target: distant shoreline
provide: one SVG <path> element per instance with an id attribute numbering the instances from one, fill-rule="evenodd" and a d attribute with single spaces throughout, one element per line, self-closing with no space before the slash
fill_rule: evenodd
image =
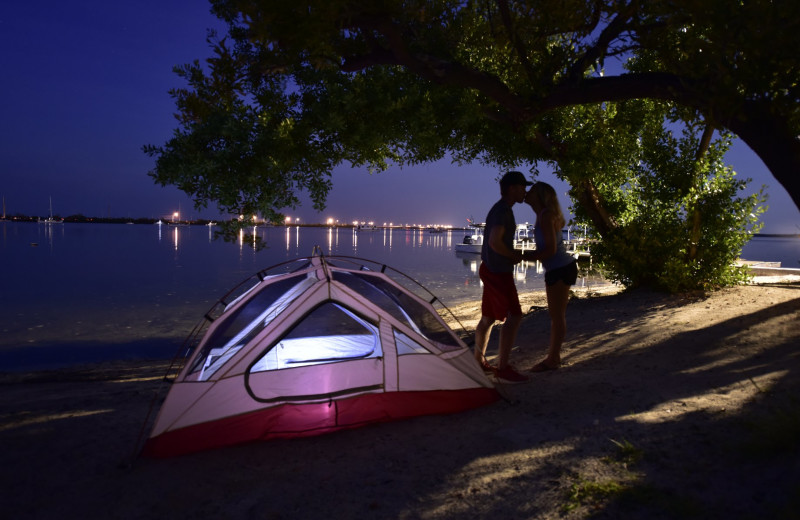
<path id="1" fill-rule="evenodd" d="M 205 219 L 173 221 L 160 219 L 147 218 L 97 217 L 71 216 L 62 218 L 57 216 L 55 218 L 64 223 L 97 224 L 127 224 L 148 225 L 161 224 L 165 226 L 219 226 L 218 221 Z M 356 229 L 357 225 L 350 223 L 344 223 L 340 222 L 335 224 L 319 223 L 279 223 L 259 222 L 254 225 L 259 228 L 270 227 L 277 227 L 328 228 Z M 470 228 L 460 226 L 446 227 L 446 228 L 414 224 L 397 224 L 393 225 L 377 225 L 370 229 L 364 231 L 391 229 L 419 230 L 432 232 L 453 231 L 464 231 Z M 25 223 L 36 223 L 40 221 L 41 217 L 16 215 L 16 216 L 0 219 L 0 223 L 4 222 Z"/>
<path id="2" fill-rule="evenodd" d="M 191 225 L 195 226 L 216 225 L 215 221 L 204 219 L 200 219 L 188 221 L 172 222 L 151 218 L 94 217 L 76 216 L 70 216 L 63 219 L 64 223 L 143 224 L 156 224 L 160 221 L 165 225 Z M 317 228 L 321 227 L 354 228 L 353 224 L 338 223 L 334 225 L 322 223 L 299 223 L 288 224 L 282 223 L 258 223 L 256 227 L 304 227 Z M 755 233 L 753 238 L 800 238 L 800 233 Z M 17 215 L 0 220 L 0 222 L 29 222 L 36 223 L 40 217 Z M 420 229 L 427 230 L 430 226 L 404 225 L 394 225 L 392 226 L 374 226 L 378 229 Z M 446 229 L 452 231 L 462 231 L 469 228 L 463 227 L 453 227 Z"/>

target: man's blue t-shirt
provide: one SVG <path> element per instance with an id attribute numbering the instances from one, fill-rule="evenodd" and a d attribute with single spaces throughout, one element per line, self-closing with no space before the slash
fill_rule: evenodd
<path id="1" fill-rule="evenodd" d="M 481 253 L 481 259 L 492 273 L 510 273 L 514 271 L 514 265 L 511 259 L 495 252 L 489 245 L 489 240 L 493 227 L 499 225 L 504 227 L 503 242 L 508 248 L 513 250 L 513 243 L 516 230 L 516 221 L 511 207 L 501 198 L 490 210 L 486 218 L 486 224 L 484 232 L 484 240 Z"/>

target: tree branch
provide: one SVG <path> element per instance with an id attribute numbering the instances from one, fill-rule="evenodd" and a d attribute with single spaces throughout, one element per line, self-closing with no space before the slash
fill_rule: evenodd
<path id="1" fill-rule="evenodd" d="M 518 58 L 520 60 L 529 82 L 534 83 L 537 81 L 537 76 L 527 57 L 527 52 L 516 32 L 514 29 L 507 0 L 496 0 L 501 14 L 501 18 L 509 38 L 513 45 Z"/>
<path id="2" fill-rule="evenodd" d="M 520 96 L 516 95 L 500 80 L 494 76 L 429 54 L 415 54 L 411 52 L 399 28 L 389 19 L 378 20 L 374 18 L 368 19 L 364 18 L 357 22 L 358 28 L 366 33 L 376 31 L 385 38 L 387 48 L 383 48 L 375 43 L 371 44 L 371 53 L 360 56 L 346 58 L 342 66 L 343 71 L 350 72 L 377 65 L 395 65 L 405 67 L 412 73 L 437 84 L 476 89 L 499 104 L 502 108 L 512 114 L 524 113 L 525 104 Z"/>
<path id="3" fill-rule="evenodd" d="M 640 98 L 648 98 L 679 101 L 697 109 L 709 106 L 699 102 L 708 100 L 695 88 L 692 81 L 670 73 L 651 72 L 653 73 L 633 73 L 601 78 L 587 78 L 575 84 L 558 85 L 536 108 L 538 112 L 544 112 L 555 108 L 583 104 L 619 101 Z"/>
<path id="4" fill-rule="evenodd" d="M 587 50 L 580 59 L 579 59 L 571 66 L 566 78 L 566 82 L 576 82 L 582 80 L 585 72 L 590 65 L 600 59 L 607 54 L 609 46 L 613 40 L 619 37 L 628 26 L 628 22 L 638 8 L 638 1 L 633 1 L 619 12 L 615 18 L 604 28 L 592 47 Z"/>

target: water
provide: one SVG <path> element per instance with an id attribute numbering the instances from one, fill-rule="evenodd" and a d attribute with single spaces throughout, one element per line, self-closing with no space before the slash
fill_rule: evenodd
<path id="1" fill-rule="evenodd" d="M 780 262 L 782 267 L 791 268 L 800 268 L 800 237 L 754 237 L 749 243 L 744 246 L 740 257 L 747 260 L 757 261 Z"/>
<path id="2" fill-rule="evenodd" d="M 268 247 L 258 251 L 243 241 L 233 244 L 213 239 L 213 230 L 207 227 L 68 223 L 48 226 L 34 223 L 0 222 L 0 370 L 24 370 L 55 367 L 91 361 L 139 357 L 170 358 L 179 348 L 184 338 L 220 297 L 257 271 L 297 257 L 310 256 L 316 244 L 328 255 L 354 256 L 384 263 L 418 280 L 448 306 L 480 298 L 481 288 L 478 275 L 479 255 L 454 252 L 454 245 L 462 240 L 463 231 L 433 233 L 417 230 L 381 230 L 356 232 L 348 228 L 258 228 L 257 233 Z M 781 261 L 785 267 L 799 267 L 800 239 L 756 238 L 743 249 L 743 259 Z M 520 292 L 543 289 L 543 275 L 534 264 L 524 262 L 515 274 Z M 584 286 L 603 285 L 603 280 L 583 274 L 578 283 Z"/>
<path id="3" fill-rule="evenodd" d="M 260 251 L 244 241 L 234 244 L 213 239 L 213 229 L 207 227 L 68 223 L 52 225 L 0 221 L 0 370 L 47 368 L 92 361 L 137 357 L 171 357 L 179 348 L 183 340 L 218 299 L 243 280 L 260 270 L 297 257 L 310 256 L 316 244 L 328 255 L 354 256 L 384 263 L 418 280 L 448 306 L 481 297 L 477 255 L 454 253 L 454 245 L 462 240 L 463 231 L 434 233 L 418 230 L 381 230 L 356 232 L 348 228 L 257 228 L 257 234 L 268 246 Z M 543 288 L 543 277 L 534 264 L 524 263 L 515 274 L 520 292 Z M 583 285 L 605 283 L 597 278 L 581 278 Z"/>

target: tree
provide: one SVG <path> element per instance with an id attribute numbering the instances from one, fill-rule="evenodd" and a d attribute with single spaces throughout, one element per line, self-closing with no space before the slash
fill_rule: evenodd
<path id="1" fill-rule="evenodd" d="M 633 100 L 622 103 L 580 107 L 582 124 L 563 137 L 567 143 L 593 143 L 559 165 L 563 176 L 577 180 L 572 186 L 580 186 L 582 177 L 590 176 L 599 194 L 615 217 L 615 225 L 593 249 L 593 258 L 602 264 L 607 276 L 630 287 L 645 285 L 673 292 L 717 287 L 742 282 L 748 274 L 733 264 L 743 246 L 760 227 L 758 217 L 764 210 L 763 191 L 747 197 L 739 195 L 750 179 L 736 179 L 736 173 L 722 161 L 733 137 L 725 132 L 713 141 L 713 128 L 686 110 L 664 102 Z M 581 205 L 573 208 L 577 221 L 586 220 L 587 214 Z"/>
<path id="2" fill-rule="evenodd" d="M 158 183 L 176 185 L 191 195 L 200 207 L 214 201 L 224 212 L 273 214 L 279 208 L 297 204 L 296 190 L 308 190 L 315 207 L 323 207 L 333 167 L 344 162 L 381 169 L 389 162 L 412 164 L 451 155 L 458 161 L 478 160 L 503 167 L 542 160 L 568 161 L 579 152 L 559 138 L 559 130 L 575 125 L 572 107 L 633 99 L 669 100 L 699 112 L 710 125 L 736 133 L 756 152 L 800 207 L 800 94 L 798 84 L 800 69 L 794 50 L 800 47 L 800 4 L 791 0 L 682 0 L 614 1 L 544 0 L 525 2 L 498 0 L 455 2 L 425 0 L 364 2 L 351 0 L 212 0 L 213 12 L 230 26 L 226 38 L 213 41 L 215 54 L 206 71 L 198 62 L 178 69 L 190 86 L 173 92 L 178 105 L 180 127 L 166 145 L 145 148 L 158 159 L 152 175 Z M 573 190 L 600 232 L 613 231 L 614 219 L 593 179 L 585 177 Z M 629 70 L 613 77 L 602 74 L 607 61 L 632 57 Z"/>

